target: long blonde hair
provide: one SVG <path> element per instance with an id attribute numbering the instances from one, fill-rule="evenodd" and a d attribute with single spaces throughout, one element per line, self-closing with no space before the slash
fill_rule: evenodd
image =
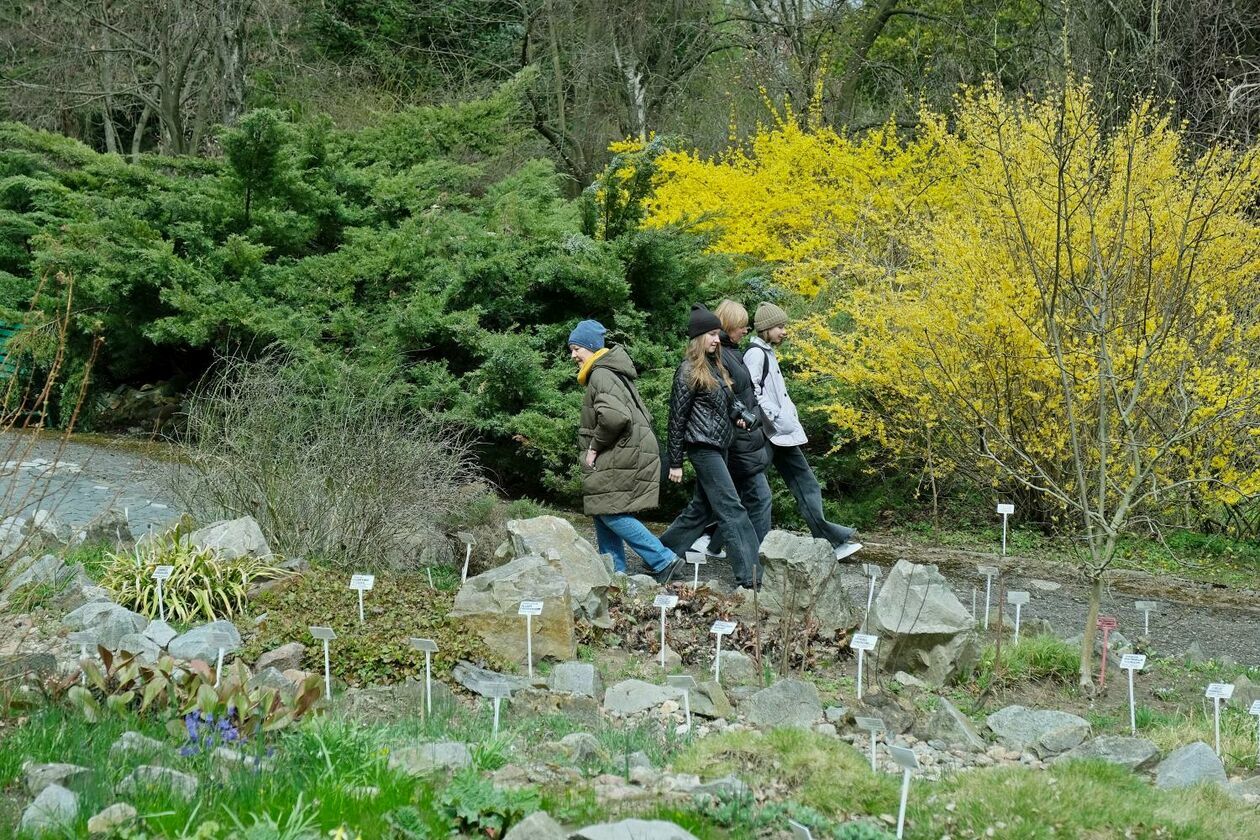
<path id="1" fill-rule="evenodd" d="M 738 302 L 730 299 L 724 299 L 713 312 L 722 324 L 722 329 L 729 334 L 735 330 L 749 326 L 749 316 L 746 308 Z"/>
<path id="2" fill-rule="evenodd" d="M 713 391 L 717 386 L 717 381 L 710 370 L 707 358 L 706 346 L 709 341 L 707 333 L 691 339 L 686 348 L 684 358 L 686 363 L 690 365 L 688 375 L 688 385 L 693 391 L 700 390 Z M 716 354 L 716 366 L 723 381 L 729 388 L 731 380 L 724 366 L 720 349 Z"/>

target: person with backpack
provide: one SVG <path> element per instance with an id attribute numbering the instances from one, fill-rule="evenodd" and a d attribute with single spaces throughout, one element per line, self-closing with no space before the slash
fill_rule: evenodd
<path id="1" fill-rule="evenodd" d="M 578 323 L 567 338 L 571 358 L 578 367 L 578 382 L 585 386 L 578 435 L 581 458 L 584 512 L 594 520 L 599 553 L 611 555 L 616 572 L 627 570 L 625 549 L 627 545 L 643 559 L 658 582 L 667 583 L 681 570 L 685 562 L 652 534 L 633 514 L 658 506 L 661 468 L 659 450 L 648 411 L 635 386 L 638 371 L 622 346 L 605 347 L 606 328 L 595 320 L 585 320 Z"/>
<path id="2" fill-rule="evenodd" d="M 758 418 L 733 392 L 731 378 L 721 355 L 721 322 L 703 305 L 692 306 L 688 329 L 689 342 L 683 360 L 676 371 L 671 392 L 668 441 L 669 481 L 682 482 L 684 457 L 691 462 L 697 476 L 692 500 L 661 537 L 662 544 L 681 556 L 703 532 L 709 523 L 715 520 L 730 559 L 737 584 L 750 588 L 760 584 L 758 565 L 759 539 L 743 505 L 728 465 L 728 450 L 738 429 L 754 425 Z"/>
<path id="3" fill-rule="evenodd" d="M 801 448 L 808 441 L 795 406 L 789 395 L 776 355 L 776 349 L 787 336 L 788 316 L 783 309 L 769 302 L 763 302 L 757 307 L 754 317 L 754 327 L 757 333 L 744 354 L 744 360 L 753 382 L 753 387 L 763 418 L 773 463 L 795 498 L 798 509 L 813 537 L 825 539 L 834 547 L 837 559 L 848 556 L 862 546 L 854 541 L 856 530 L 829 522 L 823 512 L 821 488 Z"/>

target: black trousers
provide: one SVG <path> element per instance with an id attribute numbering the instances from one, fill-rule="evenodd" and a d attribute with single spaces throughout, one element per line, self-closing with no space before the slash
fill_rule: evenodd
<path id="1" fill-rule="evenodd" d="M 759 540 L 729 471 L 724 450 L 698 445 L 687 445 L 687 456 L 696 471 L 697 477 L 692 499 L 660 538 L 662 543 L 681 558 L 711 522 L 715 521 L 738 584 L 748 587 L 759 580 L 758 562 Z"/>

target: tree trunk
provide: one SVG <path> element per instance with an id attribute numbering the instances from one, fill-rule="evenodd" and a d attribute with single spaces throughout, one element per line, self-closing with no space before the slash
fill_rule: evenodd
<path id="1" fill-rule="evenodd" d="M 143 139 L 151 113 L 151 107 L 146 103 L 134 128 L 132 135 L 130 157 L 133 164 L 138 163 Z"/>
<path id="2" fill-rule="evenodd" d="M 1097 631 L 1097 622 L 1100 610 L 1103 587 L 1103 572 L 1091 569 L 1090 574 L 1092 582 L 1085 626 L 1084 630 L 1081 650 L 1079 684 L 1082 689 L 1090 689 L 1093 681 L 1093 649 Z"/>
<path id="3" fill-rule="evenodd" d="M 243 29 L 249 6 L 249 0 L 219 0 L 217 8 L 218 61 L 222 76 L 223 98 L 221 119 L 224 125 L 234 125 L 244 109 L 246 60 L 243 45 Z"/>

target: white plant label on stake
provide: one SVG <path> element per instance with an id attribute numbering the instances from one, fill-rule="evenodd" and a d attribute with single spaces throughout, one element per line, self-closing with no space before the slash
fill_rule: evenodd
<path id="1" fill-rule="evenodd" d="M 426 564 L 426 572 L 429 586 L 432 592 L 435 588 L 432 577 L 431 566 Z"/>
<path id="2" fill-rule="evenodd" d="M 160 565 L 155 568 L 152 575 L 156 585 L 156 596 L 159 607 L 159 617 L 165 623 L 165 618 L 163 589 L 164 581 L 173 575 L 174 565 Z"/>
<path id="3" fill-rule="evenodd" d="M 312 626 L 308 629 L 313 637 L 322 641 L 323 645 L 325 682 L 326 690 L 326 698 L 331 699 L 330 663 L 329 646 L 329 642 L 337 637 L 332 627 Z"/>
<path id="4" fill-rule="evenodd" d="M 1002 532 L 1002 556 L 1006 557 L 1007 549 L 1007 529 L 1008 517 L 1014 513 L 1014 505 L 1009 503 L 999 503 L 995 511 L 1002 516 L 1003 529 Z"/>
<path id="5" fill-rule="evenodd" d="M 431 670 L 431 655 L 439 650 L 435 640 L 413 637 L 408 640 L 413 648 L 425 652 L 425 685 L 426 715 L 432 715 Z"/>
<path id="6" fill-rule="evenodd" d="M 713 623 L 710 632 L 716 636 L 716 645 L 714 666 L 715 676 L 715 681 L 720 682 L 720 664 L 721 642 L 722 636 L 732 633 L 736 628 L 736 622 L 718 620 Z"/>
<path id="7" fill-rule="evenodd" d="M 660 609 L 660 654 L 659 659 L 661 668 L 665 668 L 666 630 L 666 617 L 667 611 L 674 609 L 677 605 L 679 599 L 677 595 L 661 594 L 656 596 L 654 602 L 654 606 Z"/>
<path id="8" fill-rule="evenodd" d="M 1014 639 L 1015 645 L 1019 642 L 1021 618 L 1021 607 L 1030 602 L 1030 593 L 1027 591 L 1008 591 L 1006 595 L 1007 603 L 1015 606 L 1016 610 L 1015 618 Z"/>
<path id="9" fill-rule="evenodd" d="M 855 722 L 858 728 L 870 732 L 870 764 L 872 772 L 875 772 L 877 768 L 876 759 L 876 753 L 877 735 L 885 731 L 886 727 L 884 722 L 881 718 L 871 717 L 855 717 Z"/>
<path id="10" fill-rule="evenodd" d="M 813 840 L 812 832 L 809 828 L 798 822 L 789 819 L 788 823 L 792 833 L 793 840 Z"/>
<path id="11" fill-rule="evenodd" d="M 527 673 L 529 678 L 533 679 L 532 662 L 532 616 L 541 615 L 543 607 L 543 601 L 537 601 L 527 600 L 519 602 L 518 615 L 524 615 L 526 620 Z"/>
<path id="12" fill-rule="evenodd" d="M 97 640 L 95 634 L 89 631 L 81 631 L 70 633 L 67 637 L 68 642 L 80 644 L 80 659 L 88 659 L 87 646 L 95 644 Z M 86 671 L 83 671 L 81 677 L 81 684 L 85 685 L 87 678 Z"/>
<path id="13" fill-rule="evenodd" d="M 1134 603 L 1135 610 L 1142 612 L 1144 616 L 1144 635 L 1149 636 L 1149 617 L 1150 613 L 1156 611 L 1159 605 L 1157 601 L 1143 600 L 1139 600 Z"/>
<path id="14" fill-rule="evenodd" d="M 508 683 L 502 682 L 490 683 L 486 688 L 486 694 L 492 698 L 493 702 L 493 725 L 492 734 L 497 736 L 499 730 L 501 701 L 505 698 L 510 698 L 511 694 L 511 687 Z"/>
<path id="15" fill-rule="evenodd" d="M 666 681 L 669 686 L 681 689 L 683 693 L 684 706 L 686 718 L 686 728 L 689 733 L 692 722 L 689 698 L 690 692 L 697 687 L 697 683 L 694 677 L 685 674 L 683 675 L 674 675 L 668 676 Z"/>
<path id="16" fill-rule="evenodd" d="M 225 650 L 222 646 L 218 647 L 214 687 L 218 688 L 220 685 Z"/>
<path id="17" fill-rule="evenodd" d="M 863 544 L 856 542 L 849 542 L 843 544 L 834 550 L 835 560 L 840 561 L 854 554 L 863 548 Z"/>
<path id="18" fill-rule="evenodd" d="M 1260 699 L 1256 699 L 1252 704 L 1249 710 L 1250 714 L 1257 717 L 1257 756 L 1260 761 Z"/>
<path id="19" fill-rule="evenodd" d="M 873 601 L 876 583 L 882 572 L 880 568 L 877 564 L 866 563 L 862 566 L 864 575 L 870 579 L 866 609 L 862 625 L 865 629 L 866 624 Z"/>
<path id="20" fill-rule="evenodd" d="M 1214 705 L 1214 725 L 1215 747 L 1216 754 L 1220 757 L 1220 701 L 1231 699 L 1235 685 L 1227 683 L 1211 683 L 1207 688 L 1204 696 L 1213 699 Z"/>
<path id="21" fill-rule="evenodd" d="M 686 561 L 694 566 L 693 580 L 693 591 L 698 590 L 699 567 L 707 562 L 703 552 L 691 551 L 685 551 L 685 557 Z"/>
<path id="22" fill-rule="evenodd" d="M 901 790 L 896 837 L 900 840 L 904 835 L 904 824 L 910 783 L 912 771 L 919 769 L 917 757 L 911 749 L 899 746 L 889 745 L 888 749 L 893 759 L 903 770 L 903 778 Z"/>
<path id="23" fill-rule="evenodd" d="M 1120 663 L 1120 667 L 1128 672 L 1128 684 L 1131 734 L 1136 736 L 1135 700 L 1134 691 L 1134 671 L 1143 669 L 1146 663 L 1146 656 L 1142 654 L 1123 654 Z"/>
<path id="24" fill-rule="evenodd" d="M 364 592 L 372 590 L 374 586 L 374 575 L 366 574 L 356 574 L 351 577 L 349 586 L 352 590 L 356 590 L 358 595 L 359 620 L 361 624 L 365 622 L 364 613 Z"/>
<path id="25" fill-rule="evenodd" d="M 864 657 L 867 651 L 873 651 L 878 641 L 878 636 L 869 634 L 855 634 L 852 638 L 850 647 L 858 651 L 857 680 L 856 696 L 859 701 L 862 697 Z"/>
<path id="26" fill-rule="evenodd" d="M 978 574 L 986 578 L 986 598 L 983 629 L 987 630 L 989 626 L 992 579 L 1000 572 L 996 566 L 977 566 Z"/>
<path id="27" fill-rule="evenodd" d="M 461 574 L 461 583 L 466 582 L 470 564 L 471 552 L 476 541 L 472 534 L 468 532 L 458 532 L 456 536 L 466 547 L 465 558 Z"/>

